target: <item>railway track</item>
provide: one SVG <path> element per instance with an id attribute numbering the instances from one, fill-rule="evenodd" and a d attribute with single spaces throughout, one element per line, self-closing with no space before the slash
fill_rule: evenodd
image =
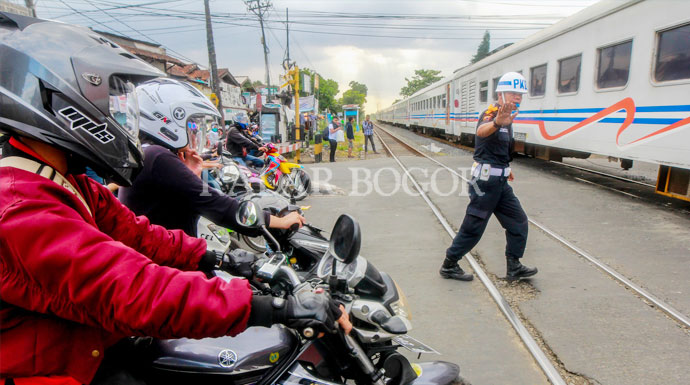
<path id="1" fill-rule="evenodd" d="M 551 383 L 555 385 L 566 385 L 565 381 L 557 369 L 529 332 L 521 320 L 481 266 L 470 253 L 464 256 L 503 314 L 514 329 L 530 353 Z M 385 130 L 381 129 L 375 131 L 385 150 L 398 164 L 405 173 L 420 195 L 425 201 L 439 221 L 451 239 L 455 236 L 455 232 L 441 212 L 424 191 L 405 165 L 400 160 L 393 149 L 404 149 L 406 154 L 411 154 L 432 159 L 404 141 Z"/>
<path id="2" fill-rule="evenodd" d="M 635 293 L 641 299 L 649 302 L 679 324 L 686 328 L 690 328 L 690 319 L 679 311 L 655 295 L 647 291 L 618 272 L 603 262 L 597 257 L 578 247 L 561 235 L 552 230 L 531 218 L 528 218 L 530 225 L 534 226 L 580 256 L 593 264 L 603 272 Z M 420 156 L 429 160 L 451 173 L 465 182 L 469 182 L 469 180 L 455 170 L 422 152 L 402 139 L 395 136 L 381 126 L 377 124 L 378 129 L 405 147 L 409 151 L 413 151 Z M 379 139 L 383 141 L 379 135 Z M 642 183 L 636 181 L 631 182 Z"/>
<path id="3" fill-rule="evenodd" d="M 540 223 L 530 218 L 530 225 L 537 228 L 547 235 L 595 266 L 601 271 L 634 293 L 638 298 L 664 313 L 681 327 L 690 329 L 690 319 L 682 313 L 655 295 L 644 289 L 590 253 L 578 247 L 564 237 Z M 504 315 L 511 325 L 516 331 L 527 348 L 551 383 L 557 384 L 564 383 L 558 370 L 541 349 L 519 319 L 481 266 L 472 255 L 468 254 L 465 257 Z M 408 142 L 377 125 L 377 134 L 387 152 L 391 155 L 406 174 L 446 231 L 452 239 L 456 233 L 441 211 L 421 188 L 419 183 L 411 174 L 408 169 L 397 156 L 402 154 L 407 155 L 411 154 L 429 160 L 451 173 L 464 182 L 469 182 L 466 178 L 451 168 L 424 153 Z M 396 149 L 404 149 L 403 153 L 395 150 Z M 561 366 L 562 371 L 566 369 Z"/>

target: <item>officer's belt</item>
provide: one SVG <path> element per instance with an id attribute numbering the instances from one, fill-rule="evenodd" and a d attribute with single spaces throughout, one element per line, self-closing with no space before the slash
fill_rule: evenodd
<path id="1" fill-rule="evenodd" d="M 472 166 L 471 173 L 473 177 L 478 178 L 482 174 L 482 170 L 488 170 L 483 172 L 491 176 L 497 176 L 502 177 L 500 176 L 508 177 L 511 172 L 511 167 L 502 168 L 498 167 L 494 167 L 489 164 L 483 164 L 474 162 Z"/>

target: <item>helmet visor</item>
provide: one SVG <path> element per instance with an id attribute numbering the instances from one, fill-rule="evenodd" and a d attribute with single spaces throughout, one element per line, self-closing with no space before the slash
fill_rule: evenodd
<path id="1" fill-rule="evenodd" d="M 110 115 L 120 126 L 124 128 L 127 133 L 133 140 L 137 140 L 139 132 L 139 108 L 135 84 L 128 80 L 117 76 L 110 76 L 109 99 L 109 109 Z"/>

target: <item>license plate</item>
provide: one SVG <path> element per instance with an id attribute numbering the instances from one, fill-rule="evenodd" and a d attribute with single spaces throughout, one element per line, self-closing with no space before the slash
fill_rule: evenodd
<path id="1" fill-rule="evenodd" d="M 525 133 L 518 132 L 514 132 L 514 139 L 518 141 L 526 141 L 527 134 Z"/>
<path id="2" fill-rule="evenodd" d="M 410 351 L 414 353 L 418 353 L 420 354 L 425 353 L 436 354 L 441 355 L 437 351 L 421 342 L 407 335 L 397 337 L 392 340 L 398 344 Z"/>

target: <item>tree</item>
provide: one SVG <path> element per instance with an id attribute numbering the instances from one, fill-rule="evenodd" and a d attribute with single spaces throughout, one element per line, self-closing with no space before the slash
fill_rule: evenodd
<path id="1" fill-rule="evenodd" d="M 341 97 L 340 102 L 341 105 L 355 104 L 361 107 L 366 101 L 366 96 L 358 91 L 353 89 L 349 89 L 343 93 L 342 99 Z"/>
<path id="2" fill-rule="evenodd" d="M 357 91 L 365 96 L 367 96 L 368 89 L 366 85 L 358 82 L 356 81 L 352 81 L 349 83 L 350 89 Z"/>
<path id="3" fill-rule="evenodd" d="M 322 110 L 328 110 L 336 112 L 340 110 L 340 106 L 337 102 L 335 98 L 339 91 L 339 87 L 337 82 L 332 79 L 325 79 L 319 75 L 320 79 L 319 80 L 319 93 L 318 91 L 319 108 Z"/>
<path id="4" fill-rule="evenodd" d="M 478 47 L 477 52 L 471 59 L 471 63 L 475 63 L 481 60 L 489 55 L 490 41 L 490 34 L 488 30 L 486 30 L 482 40 Z"/>
<path id="5" fill-rule="evenodd" d="M 404 97 L 408 97 L 420 90 L 442 79 L 442 77 L 438 75 L 442 72 L 439 70 L 430 70 L 421 69 L 415 70 L 415 74 L 411 79 L 405 78 L 407 85 L 400 90 L 400 95 Z"/>

